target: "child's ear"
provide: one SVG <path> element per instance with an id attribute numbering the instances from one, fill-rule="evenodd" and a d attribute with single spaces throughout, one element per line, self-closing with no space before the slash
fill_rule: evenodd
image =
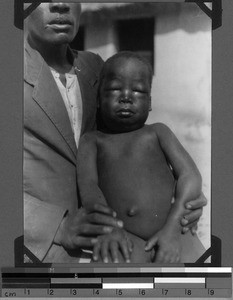
<path id="1" fill-rule="evenodd" d="M 151 101 L 151 97 L 150 95 L 149 102 L 149 111 L 152 111 Z"/>

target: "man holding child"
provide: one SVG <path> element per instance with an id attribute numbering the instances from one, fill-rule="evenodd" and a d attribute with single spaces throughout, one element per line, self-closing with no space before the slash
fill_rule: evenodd
<path id="1" fill-rule="evenodd" d="M 106 205 L 94 203 L 90 207 L 80 208 L 76 174 L 76 158 L 79 139 L 85 132 L 92 131 L 95 127 L 99 75 L 103 62 L 99 56 L 89 52 L 71 50 L 69 44 L 74 38 L 78 32 L 81 9 L 80 3 L 52 2 L 39 4 L 25 20 L 24 101 L 24 244 L 40 262 L 80 262 L 86 255 L 81 249 L 92 249 L 97 240 L 96 236 L 110 233 L 114 228 L 123 226 L 123 222 L 117 219 L 115 212 Z M 201 216 L 202 208 L 206 203 L 205 198 L 201 197 L 188 203 L 192 205 L 192 211 L 181 221 L 182 225 L 191 227 Z M 27 9 L 32 4 L 24 4 Z"/>

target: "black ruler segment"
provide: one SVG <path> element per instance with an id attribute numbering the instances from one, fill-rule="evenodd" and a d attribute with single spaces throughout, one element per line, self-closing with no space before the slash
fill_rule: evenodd
<path id="1" fill-rule="evenodd" d="M 28 278 L 29 276 L 32 278 L 73 278 L 78 275 L 76 274 L 78 273 L 50 273 L 46 272 L 48 273 L 2 273 L 2 278 Z"/>
<path id="2" fill-rule="evenodd" d="M 23 277 L 25 278 L 20 277 L 16 277 L 4 278 L 2 280 L 2 284 L 7 283 L 5 284 L 10 283 L 16 283 L 14 282 L 23 283 L 50 283 L 50 279 L 49 277 L 47 278 L 31 277 L 27 276 L 29 277 Z"/>

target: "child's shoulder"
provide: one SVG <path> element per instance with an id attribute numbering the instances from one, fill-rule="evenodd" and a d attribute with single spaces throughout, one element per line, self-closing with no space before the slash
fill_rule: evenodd
<path id="1" fill-rule="evenodd" d="M 169 139 L 173 137 L 174 135 L 174 134 L 170 128 L 166 125 L 163 123 L 160 122 L 156 123 L 148 125 L 148 127 L 147 131 L 152 133 L 159 139 Z"/>
<path id="2" fill-rule="evenodd" d="M 170 128 L 166 125 L 164 123 L 158 122 L 156 123 L 155 123 L 147 125 L 147 129 L 148 131 L 152 130 L 150 131 L 155 131 L 156 133 L 159 132 L 163 132 L 170 131 Z"/>

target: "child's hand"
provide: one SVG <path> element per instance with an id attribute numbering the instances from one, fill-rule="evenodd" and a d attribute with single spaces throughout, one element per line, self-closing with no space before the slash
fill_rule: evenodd
<path id="1" fill-rule="evenodd" d="M 124 256 L 123 257 L 123 258 L 127 263 L 130 262 L 130 255 L 132 251 L 133 247 L 133 242 L 129 239 L 125 230 L 117 228 L 114 228 L 112 232 L 111 233 L 98 236 L 97 241 L 94 246 L 93 249 L 93 260 L 98 261 L 101 257 L 101 260 L 105 263 L 107 263 L 111 261 L 118 264 L 120 257 Z"/>
<path id="2" fill-rule="evenodd" d="M 149 251 L 155 248 L 156 250 L 154 257 L 152 259 L 153 262 L 160 263 L 178 263 L 180 260 L 181 244 L 179 235 L 165 228 L 164 228 L 158 232 L 148 240 L 145 247 L 145 251 Z"/>

